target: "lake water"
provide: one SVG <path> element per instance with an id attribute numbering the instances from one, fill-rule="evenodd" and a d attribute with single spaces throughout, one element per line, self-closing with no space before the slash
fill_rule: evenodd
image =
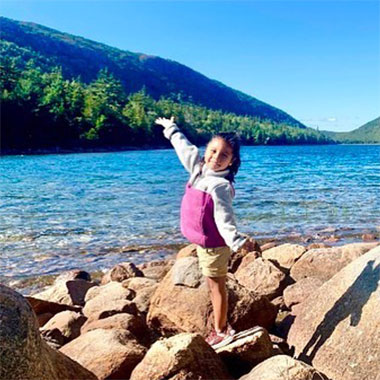
<path id="1" fill-rule="evenodd" d="M 58 273 L 66 269 L 79 268 L 90 271 L 107 268 L 121 261 L 132 260 L 136 263 L 162 257 L 174 251 L 173 244 L 185 243 L 179 229 L 179 215 L 180 203 L 187 177 L 173 150 L 145 150 L 105 153 L 29 156 L 8 156 L 0 158 L 0 277 L 15 278 Z M 309 236 L 315 239 L 326 234 L 352 234 L 379 230 L 380 188 L 380 146 L 349 145 L 327 146 L 242 147 L 242 166 L 236 179 L 236 196 L 234 205 L 240 230 L 260 239 L 271 237 Z"/>

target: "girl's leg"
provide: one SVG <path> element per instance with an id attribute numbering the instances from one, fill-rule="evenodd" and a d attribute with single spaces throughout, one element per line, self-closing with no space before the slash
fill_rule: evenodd
<path id="1" fill-rule="evenodd" d="M 219 332 L 223 331 L 226 326 L 227 320 L 227 312 L 228 306 L 227 299 L 226 276 L 221 277 L 206 277 L 208 286 L 210 291 L 210 296 L 213 308 L 214 316 L 214 321 L 215 331 Z"/>

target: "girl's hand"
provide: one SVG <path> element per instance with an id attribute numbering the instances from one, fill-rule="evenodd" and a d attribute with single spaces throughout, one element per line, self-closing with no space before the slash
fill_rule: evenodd
<path id="1" fill-rule="evenodd" d="M 255 240 L 249 237 L 246 240 L 243 245 L 240 249 L 242 253 L 256 252 L 260 249 L 259 246 Z"/>
<path id="2" fill-rule="evenodd" d="M 164 127 L 165 128 L 167 128 L 174 124 L 174 116 L 173 116 L 169 119 L 161 117 L 156 119 L 155 122 L 155 123 L 160 125 Z"/>

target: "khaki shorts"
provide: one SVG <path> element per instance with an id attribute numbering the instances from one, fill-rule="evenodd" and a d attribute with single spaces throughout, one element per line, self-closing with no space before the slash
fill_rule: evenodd
<path id="1" fill-rule="evenodd" d="M 209 277 L 222 277 L 227 275 L 228 262 L 231 255 L 231 251 L 229 247 L 225 246 L 213 248 L 204 248 L 200 246 L 197 246 L 197 253 L 199 261 L 199 265 L 201 269 L 203 275 Z"/>

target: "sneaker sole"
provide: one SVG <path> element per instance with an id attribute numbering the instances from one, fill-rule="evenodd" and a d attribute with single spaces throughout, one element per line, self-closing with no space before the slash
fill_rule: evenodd
<path id="1" fill-rule="evenodd" d="M 229 344 L 230 343 L 242 338 L 243 338 L 261 331 L 262 331 L 266 330 L 262 327 L 260 326 L 256 326 L 254 327 L 243 331 L 235 334 L 235 335 L 230 336 L 217 344 L 213 345 L 212 347 L 213 349 L 217 349 Z"/>
<path id="2" fill-rule="evenodd" d="M 234 341 L 235 340 L 236 340 L 253 334 L 262 331 L 264 331 L 264 328 L 260 326 L 256 326 L 254 327 L 237 333 L 232 336 Z"/>
<path id="3" fill-rule="evenodd" d="M 229 336 L 225 338 L 220 342 L 211 346 L 213 349 L 217 349 L 227 345 L 233 341 L 233 336 Z"/>

